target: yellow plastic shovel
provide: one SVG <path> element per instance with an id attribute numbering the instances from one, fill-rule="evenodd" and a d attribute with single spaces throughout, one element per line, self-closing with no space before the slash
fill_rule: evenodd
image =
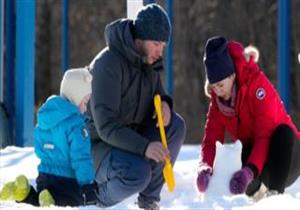
<path id="1" fill-rule="evenodd" d="M 163 145 L 166 149 L 168 148 L 166 136 L 164 127 L 163 122 L 161 106 L 161 99 L 160 95 L 156 94 L 154 98 L 154 104 L 157 115 L 158 122 L 161 139 Z M 168 188 L 169 192 L 171 192 L 174 190 L 175 186 L 175 182 L 174 175 L 171 163 L 169 158 L 167 157 L 165 160 L 165 165 L 163 171 L 164 178 Z"/>

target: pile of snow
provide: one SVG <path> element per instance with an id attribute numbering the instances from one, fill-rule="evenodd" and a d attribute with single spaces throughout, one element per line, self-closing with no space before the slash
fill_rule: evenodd
<path id="1" fill-rule="evenodd" d="M 215 200 L 215 198 L 222 196 L 231 196 L 229 188 L 229 183 L 233 173 L 242 168 L 242 164 L 241 157 L 242 145 L 240 141 L 236 141 L 236 143 L 229 145 L 224 145 L 217 141 L 216 144 L 216 158 L 215 158 L 213 175 L 209 183 L 208 189 L 205 193 L 205 197 Z M 230 159 L 230 164 L 225 161 Z"/>
<path id="2" fill-rule="evenodd" d="M 244 195 L 231 195 L 228 190 L 230 176 L 236 169 L 240 168 L 240 145 L 236 144 L 234 145 L 219 145 L 216 159 L 216 163 L 214 171 L 214 178 L 212 178 L 207 192 L 204 196 L 198 193 L 195 184 L 199 153 L 199 145 L 193 146 L 184 146 L 181 150 L 177 161 L 174 168 L 176 187 L 173 193 L 169 193 L 164 186 L 161 195 L 161 209 L 213 209 L 217 210 L 232 209 L 236 210 L 241 209 L 248 209 L 252 210 L 265 209 L 299 209 L 300 203 L 300 179 L 286 190 L 286 194 L 266 198 L 256 203 L 254 203 Z M 7 147 L 4 149 L 0 150 L 0 188 L 2 188 L 5 182 L 14 180 L 18 175 L 23 174 L 29 178 L 31 184 L 35 187 L 35 179 L 37 175 L 37 166 L 39 161 L 35 155 L 32 147 L 21 148 L 15 147 Z M 49 209 L 53 210 L 58 209 L 83 209 L 81 210 L 100 209 L 95 206 L 81 207 L 74 208 L 68 207 L 61 207 L 53 206 L 49 208 L 36 208 L 30 205 L 18 203 L 11 201 L 2 201 L 0 204 L 0 209 Z M 107 209 L 138 209 L 135 204 L 136 194 L 119 204 Z"/>

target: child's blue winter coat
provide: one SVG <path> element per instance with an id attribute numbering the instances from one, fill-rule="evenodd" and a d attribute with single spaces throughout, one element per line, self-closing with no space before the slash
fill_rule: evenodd
<path id="1" fill-rule="evenodd" d="M 91 148 L 90 135 L 86 126 L 85 117 L 80 112 L 79 108 L 60 96 L 50 96 L 47 100 L 40 108 L 37 115 L 37 124 L 35 130 L 35 140 L 34 138 L 35 153 L 41 161 L 38 167 L 39 172 L 76 179 L 79 185 L 82 185 L 90 183 L 94 180 L 95 174 L 91 157 Z"/>

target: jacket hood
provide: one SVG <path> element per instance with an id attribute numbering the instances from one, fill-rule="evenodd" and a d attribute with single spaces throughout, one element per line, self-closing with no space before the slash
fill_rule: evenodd
<path id="1" fill-rule="evenodd" d="M 251 58 L 248 62 L 245 58 L 245 54 L 244 56 L 245 51 L 244 46 L 238 42 L 234 41 L 229 41 L 228 46 L 229 53 L 232 58 L 235 68 L 236 77 L 236 81 L 238 88 L 239 88 L 245 85 L 248 85 L 257 74 L 261 71 L 254 58 Z M 213 91 L 210 93 L 213 98 L 217 97 L 215 93 Z"/>
<path id="2" fill-rule="evenodd" d="M 119 19 L 107 25 L 104 32 L 106 42 L 110 49 L 119 53 L 123 56 L 127 58 L 130 62 L 136 65 L 140 65 L 142 62 L 142 58 L 137 51 L 134 44 L 134 39 L 132 34 L 133 28 L 133 21 L 128 19 Z"/>
<path id="3" fill-rule="evenodd" d="M 237 81 L 238 86 L 240 87 L 243 85 L 248 83 L 248 81 L 251 81 L 252 77 L 256 75 L 260 70 L 257 64 L 254 59 L 251 59 L 247 62 L 244 55 L 244 49 L 243 45 L 237 42 L 233 41 L 232 41 L 228 43 L 229 54 L 230 54 L 233 60 L 235 67 L 235 69 Z"/>
<path id="4" fill-rule="evenodd" d="M 81 115 L 80 111 L 78 107 L 74 105 L 66 99 L 62 97 L 53 95 L 55 96 L 50 96 L 47 100 L 40 108 L 37 115 L 37 124 L 39 125 L 41 129 L 45 129 L 46 130 L 52 128 L 72 115 L 76 114 Z"/>

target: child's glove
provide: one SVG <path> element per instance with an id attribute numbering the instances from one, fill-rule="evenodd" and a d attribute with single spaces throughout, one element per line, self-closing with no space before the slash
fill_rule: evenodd
<path id="1" fill-rule="evenodd" d="M 212 174 L 212 170 L 211 167 L 205 166 L 207 167 L 200 167 L 198 172 L 197 181 L 197 187 L 200 193 L 201 191 L 201 193 L 205 192 L 208 186 L 210 178 Z"/>
<path id="2" fill-rule="evenodd" d="M 94 205 L 98 203 L 98 187 L 96 182 L 94 180 L 94 182 L 90 184 L 82 185 L 80 188 L 80 192 L 82 196 L 83 200 L 83 204 L 86 205 Z"/>
<path id="3" fill-rule="evenodd" d="M 252 181 L 254 177 L 253 171 L 248 167 L 246 166 L 240 170 L 234 173 L 230 181 L 230 190 L 232 194 L 240 194 L 245 192 L 248 186 Z"/>

